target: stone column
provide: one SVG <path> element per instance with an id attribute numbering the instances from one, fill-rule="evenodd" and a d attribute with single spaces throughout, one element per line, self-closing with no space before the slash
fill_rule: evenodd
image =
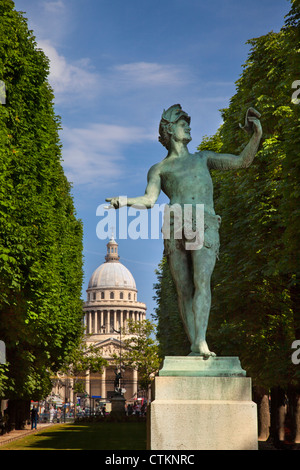
<path id="1" fill-rule="evenodd" d="M 106 333 L 110 333 L 110 311 L 108 308 L 107 312 L 106 325 Z"/>
<path id="2" fill-rule="evenodd" d="M 92 313 L 90 310 L 89 315 L 89 320 L 88 329 L 88 333 L 91 334 L 92 332 Z"/>
<path id="3" fill-rule="evenodd" d="M 104 326 L 104 313 L 102 309 L 100 312 L 100 333 L 104 333 L 103 332 L 102 326 Z"/>
<path id="4" fill-rule="evenodd" d="M 98 312 L 96 309 L 94 316 L 95 314 L 94 326 L 95 334 L 99 333 L 98 332 Z"/>
<path id="5" fill-rule="evenodd" d="M 74 403 L 74 406 L 76 406 L 76 403 L 74 401 L 74 379 L 72 378 L 70 378 L 70 399 L 69 401 Z"/>
<path id="6" fill-rule="evenodd" d="M 133 372 L 133 396 L 137 395 L 136 396 L 137 398 L 138 384 L 138 374 L 137 370 L 134 369 Z"/>
<path id="7" fill-rule="evenodd" d="M 104 368 L 103 371 L 101 378 L 101 396 L 102 398 L 106 398 L 106 368 Z"/>
<path id="8" fill-rule="evenodd" d="M 85 385 L 85 390 L 89 396 L 90 394 L 90 375 L 89 371 L 86 372 Z"/>
<path id="9" fill-rule="evenodd" d="M 117 310 L 114 310 L 114 322 L 113 327 L 116 331 L 118 329 L 117 326 Z"/>

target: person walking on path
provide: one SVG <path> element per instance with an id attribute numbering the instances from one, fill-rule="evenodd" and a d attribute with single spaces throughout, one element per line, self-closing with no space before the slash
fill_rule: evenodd
<path id="1" fill-rule="evenodd" d="M 36 406 L 34 406 L 31 411 L 31 429 L 37 429 L 38 414 L 38 410 L 37 410 Z"/>

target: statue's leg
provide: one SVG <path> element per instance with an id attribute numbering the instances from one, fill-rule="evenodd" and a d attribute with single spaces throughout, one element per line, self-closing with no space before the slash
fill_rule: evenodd
<path id="1" fill-rule="evenodd" d="M 178 303 L 179 309 L 185 329 L 187 335 L 191 344 L 193 344 L 195 337 L 195 328 L 194 317 L 192 309 L 194 288 L 192 275 L 191 274 L 191 260 L 187 258 L 189 255 L 182 250 L 177 249 L 168 254 L 168 261 L 172 276 L 176 287 L 178 298 Z"/>
<path id="2" fill-rule="evenodd" d="M 211 304 L 211 277 L 216 261 L 216 255 L 214 250 L 204 247 L 201 249 L 192 251 L 193 268 L 194 272 L 194 288 L 195 288 L 193 300 L 193 311 L 195 323 L 195 337 L 191 349 L 193 354 L 199 354 L 203 356 L 215 356 L 215 354 L 209 350 L 206 340 L 206 336 Z"/>

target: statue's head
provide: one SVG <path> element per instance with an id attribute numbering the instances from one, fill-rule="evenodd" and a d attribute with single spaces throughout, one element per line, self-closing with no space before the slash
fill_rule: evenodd
<path id="1" fill-rule="evenodd" d="M 180 104 L 176 104 L 165 110 L 164 109 L 159 126 L 159 140 L 168 150 L 170 142 L 172 130 L 172 126 L 177 123 L 180 119 L 184 119 L 190 124 L 191 119 L 186 112 L 183 111 Z"/>

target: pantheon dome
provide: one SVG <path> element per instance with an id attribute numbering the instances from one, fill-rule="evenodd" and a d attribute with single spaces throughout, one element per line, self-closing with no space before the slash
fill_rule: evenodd
<path id="1" fill-rule="evenodd" d="M 131 273 L 120 261 L 117 243 L 112 236 L 107 245 L 107 253 L 105 257 L 105 262 L 98 267 L 93 273 L 89 281 L 87 292 L 87 301 L 84 306 L 86 333 L 90 335 L 101 335 L 102 340 L 104 335 L 117 335 L 120 328 L 124 328 L 128 319 L 136 321 L 144 320 L 146 315 L 146 304 L 137 301 L 137 290 L 135 280 Z M 90 337 L 89 341 L 94 341 L 99 338 Z"/>
<path id="2" fill-rule="evenodd" d="M 90 279 L 88 286 L 88 293 L 90 289 L 92 290 L 97 289 L 120 288 L 128 290 L 128 289 L 136 291 L 136 286 L 135 281 L 131 273 L 123 264 L 119 262 L 118 250 L 118 246 L 112 237 L 109 243 L 108 249 L 108 253 L 106 256 L 106 262 L 102 264 L 95 270 Z"/>

